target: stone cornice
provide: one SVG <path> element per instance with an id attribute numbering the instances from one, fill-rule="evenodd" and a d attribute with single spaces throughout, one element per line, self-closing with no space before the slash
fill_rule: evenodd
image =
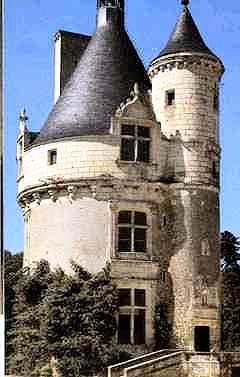
<path id="1" fill-rule="evenodd" d="M 77 198 L 81 197 L 85 195 L 101 200 L 105 195 L 109 195 L 111 197 L 114 195 L 118 195 L 126 191 L 131 190 L 132 192 L 139 193 L 149 191 L 150 196 L 153 192 L 157 195 L 161 194 L 168 197 L 168 185 L 160 182 L 138 181 L 130 181 L 107 178 L 102 178 L 97 179 L 71 180 L 52 183 L 28 187 L 23 191 L 18 194 L 17 200 L 19 204 L 24 210 L 34 201 L 36 205 L 40 205 L 43 199 L 49 199 L 53 202 L 56 202 L 60 196 L 68 198 L 71 203 Z"/>
<path id="2" fill-rule="evenodd" d="M 164 72 L 165 70 L 180 69 L 193 69 L 197 70 L 202 69 L 213 72 L 221 77 L 224 72 L 224 68 L 220 61 L 211 59 L 207 56 L 202 55 L 182 54 L 175 54 L 171 55 L 165 56 L 154 61 L 149 68 L 148 72 L 151 79 L 159 72 Z"/>

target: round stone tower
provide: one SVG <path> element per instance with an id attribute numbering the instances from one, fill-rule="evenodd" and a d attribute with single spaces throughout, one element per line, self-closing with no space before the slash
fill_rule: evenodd
<path id="1" fill-rule="evenodd" d="M 177 144 L 172 143 L 170 157 L 173 162 L 173 176 L 175 181 L 171 185 L 173 207 L 177 213 L 175 221 L 175 233 L 176 241 L 175 248 L 171 251 L 172 255 L 170 269 L 173 282 L 174 302 L 173 309 L 175 336 L 176 343 L 191 350 L 206 351 L 219 348 L 220 342 L 220 330 L 219 297 L 218 288 L 220 267 L 219 242 L 219 168 L 220 158 L 219 135 L 219 83 L 224 70 L 222 62 L 205 44 L 192 17 L 188 7 L 188 1 L 183 1 L 183 9 L 174 29 L 166 46 L 159 55 L 150 65 L 149 72 L 152 83 L 152 102 L 157 119 L 161 124 L 162 132 L 172 141 L 177 140 Z M 179 230 L 179 224 L 185 225 L 183 229 Z"/>
<path id="2" fill-rule="evenodd" d="M 42 259 L 47 260 L 52 268 L 59 267 L 71 273 L 71 259 L 91 272 L 99 271 L 111 260 L 113 276 L 120 290 L 120 312 L 118 318 L 118 341 L 123 344 L 150 345 L 154 337 L 153 315 L 156 301 L 165 294 L 166 272 L 160 262 L 158 233 L 162 218 L 168 213 L 164 210 L 159 210 L 169 201 L 167 186 L 159 181 L 159 177 L 164 175 L 167 156 L 167 141 L 161 139 L 161 128 L 154 115 L 149 91 L 151 84 L 144 67 L 124 27 L 124 0 L 103 1 L 99 0 L 97 4 L 97 29 L 83 53 L 74 71 L 40 132 L 36 133 L 28 131 L 26 111 L 21 112 L 17 157 L 19 164 L 18 189 L 18 201 L 23 209 L 25 224 L 24 265 L 31 266 Z M 71 33 L 65 33 L 64 51 L 58 56 L 66 54 L 66 37 L 73 38 Z M 75 39 L 70 40 L 71 50 L 77 36 L 73 35 Z M 169 225 L 164 224 L 166 230 Z"/>

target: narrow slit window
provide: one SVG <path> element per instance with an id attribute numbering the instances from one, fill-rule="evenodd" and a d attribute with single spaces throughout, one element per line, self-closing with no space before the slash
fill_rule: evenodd
<path id="1" fill-rule="evenodd" d="M 48 152 L 48 163 L 49 165 L 53 165 L 57 163 L 57 150 L 51 150 L 49 151 Z"/>
<path id="2" fill-rule="evenodd" d="M 217 178 L 218 174 L 217 170 L 217 166 L 216 161 L 213 161 L 212 164 L 212 174 L 213 178 Z"/>
<path id="3" fill-rule="evenodd" d="M 166 92 L 166 102 L 167 106 L 170 106 L 175 105 L 175 90 L 170 90 Z"/>
<path id="4" fill-rule="evenodd" d="M 213 102 L 213 107 L 215 111 L 216 109 L 216 112 L 219 108 L 219 93 L 217 84 L 216 84 L 214 89 Z"/>

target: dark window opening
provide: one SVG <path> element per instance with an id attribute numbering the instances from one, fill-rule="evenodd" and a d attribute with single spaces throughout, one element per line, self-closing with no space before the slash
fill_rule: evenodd
<path id="1" fill-rule="evenodd" d="M 137 252 L 146 252 L 146 229 L 136 228 L 134 232 L 134 251 Z"/>
<path id="2" fill-rule="evenodd" d="M 146 311 L 145 306 L 146 302 L 145 291 L 144 289 L 128 289 L 124 288 L 118 290 L 119 300 L 119 306 L 118 327 L 118 344 L 134 344 L 138 345 L 145 344 Z"/>
<path id="3" fill-rule="evenodd" d="M 131 228 L 125 228 L 119 227 L 119 233 L 118 248 L 119 252 L 131 252 L 132 246 L 131 248 L 132 242 L 132 235 Z"/>
<path id="4" fill-rule="evenodd" d="M 163 226 L 164 228 L 167 224 L 167 219 L 165 215 L 164 214 L 162 221 Z"/>
<path id="5" fill-rule="evenodd" d="M 150 141 L 146 140 L 139 140 L 138 143 L 137 157 L 137 161 L 142 162 L 148 163 L 150 160 Z"/>
<path id="6" fill-rule="evenodd" d="M 131 289 L 119 289 L 118 292 L 119 302 L 119 306 L 131 306 Z"/>
<path id="7" fill-rule="evenodd" d="M 167 91 L 166 94 L 166 102 L 168 106 L 174 105 L 175 103 L 175 91 L 173 90 L 169 90 L 171 91 Z"/>
<path id="8" fill-rule="evenodd" d="M 146 301 L 145 298 L 145 290 L 143 289 L 135 289 L 134 296 L 135 303 L 134 301 L 135 306 L 145 306 Z"/>
<path id="9" fill-rule="evenodd" d="M 194 337 L 195 347 L 195 351 L 198 352 L 210 352 L 210 328 L 207 326 L 196 326 L 195 329 Z"/>
<path id="10" fill-rule="evenodd" d="M 57 151 L 55 150 L 50 150 L 52 151 L 48 151 L 48 161 L 49 165 L 51 165 L 56 164 L 57 160 Z"/>
<path id="11" fill-rule="evenodd" d="M 166 280 L 166 272 L 165 271 L 161 271 L 160 274 L 161 279 L 165 284 Z"/>
<path id="12" fill-rule="evenodd" d="M 135 147 L 134 140 L 130 140 L 128 139 L 122 138 L 121 143 L 121 160 L 126 161 L 134 161 L 135 159 Z"/>
<path id="13" fill-rule="evenodd" d="M 146 226 L 147 224 L 147 217 L 145 213 L 143 212 L 134 212 L 134 221 L 136 225 L 141 225 Z"/>
<path id="14" fill-rule="evenodd" d="M 131 344 L 131 315 L 120 314 L 119 316 L 118 323 L 118 343 L 121 344 Z"/>
<path id="15" fill-rule="evenodd" d="M 121 224 L 131 224 L 131 216 L 132 212 L 130 211 L 120 211 L 119 214 L 118 219 L 118 223 Z"/>
<path id="16" fill-rule="evenodd" d="M 122 253 L 125 252 L 146 252 L 147 248 L 147 217 L 144 212 L 126 211 L 120 211 L 118 215 L 118 251 Z"/>
<path id="17" fill-rule="evenodd" d="M 140 310 L 142 309 L 135 311 L 134 322 L 134 344 L 138 345 L 145 344 L 145 310 Z"/>
<path id="18" fill-rule="evenodd" d="M 216 83 L 214 90 L 213 102 L 213 106 L 214 110 L 218 110 L 219 108 L 219 96 L 218 87 Z"/>
<path id="19" fill-rule="evenodd" d="M 150 130 L 148 127 L 132 125 L 121 125 L 121 148 L 120 157 L 122 161 L 143 162 L 148 163 L 150 160 Z"/>
<path id="20" fill-rule="evenodd" d="M 240 367 L 233 367 L 232 370 L 232 377 L 240 377 Z"/>

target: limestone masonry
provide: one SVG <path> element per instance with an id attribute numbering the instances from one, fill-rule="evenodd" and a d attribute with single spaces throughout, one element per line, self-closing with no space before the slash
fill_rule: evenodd
<path id="1" fill-rule="evenodd" d="M 122 344 L 128 344 L 147 353 L 154 343 L 154 308 L 161 303 L 168 303 L 169 319 L 174 325 L 170 351 L 147 354 L 133 361 L 109 368 L 109 376 L 126 374 L 143 375 L 205 377 L 239 377 L 240 359 L 236 354 L 224 354 L 220 352 L 220 308 L 219 289 L 220 267 L 219 234 L 219 181 L 220 159 L 219 132 L 219 85 L 224 69 L 223 63 L 205 44 L 190 13 L 187 1 L 183 1 L 183 9 L 166 46 L 152 62 L 146 71 L 124 27 L 124 0 L 97 1 L 97 26 L 95 34 L 91 37 L 59 30 L 55 38 L 55 105 L 42 129 L 37 134 L 28 130 L 25 110 L 20 113 L 20 131 L 17 143 L 18 177 L 18 202 L 23 210 L 25 229 L 24 264 L 30 266 L 42 259 L 48 260 L 52 268 L 59 267 L 71 273 L 71 259 L 92 272 L 97 272 L 110 260 L 113 276 L 119 288 L 120 306 L 117 341 Z"/>

